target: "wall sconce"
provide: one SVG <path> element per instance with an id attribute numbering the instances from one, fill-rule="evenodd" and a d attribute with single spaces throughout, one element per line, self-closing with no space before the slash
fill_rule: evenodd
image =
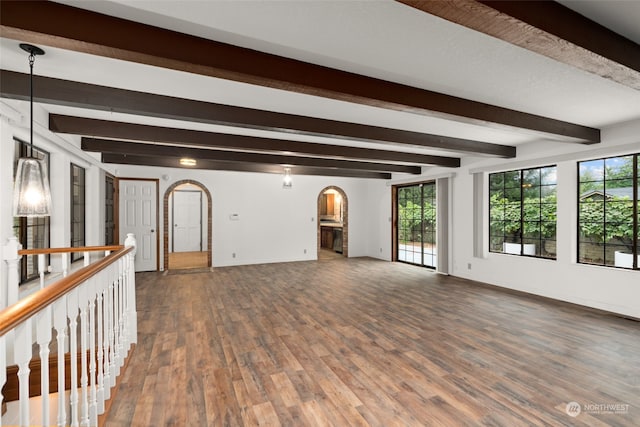
<path id="1" fill-rule="evenodd" d="M 289 168 L 285 168 L 284 170 L 285 172 L 283 180 L 283 188 L 287 189 L 291 189 L 292 187 L 292 182 L 291 169 Z"/>
<path id="2" fill-rule="evenodd" d="M 48 178 L 47 168 L 45 163 L 33 157 L 33 67 L 36 55 L 44 55 L 44 51 L 38 47 L 28 44 L 20 44 L 20 48 L 29 53 L 30 79 L 30 148 L 28 157 L 20 158 L 18 162 L 15 182 L 14 184 L 13 207 L 13 215 L 23 217 L 39 217 L 50 216 L 51 212 L 51 196 Z"/>
<path id="3" fill-rule="evenodd" d="M 180 165 L 184 166 L 188 166 L 191 167 L 196 165 L 196 160 L 191 158 L 181 158 L 180 161 Z"/>

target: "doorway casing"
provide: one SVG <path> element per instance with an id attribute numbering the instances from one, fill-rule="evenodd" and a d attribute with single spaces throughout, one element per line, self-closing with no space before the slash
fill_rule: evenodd
<path id="1" fill-rule="evenodd" d="M 321 212 L 321 200 L 324 193 L 329 190 L 333 190 L 341 195 L 343 206 L 343 212 L 342 253 L 344 257 L 348 257 L 348 217 L 349 219 L 348 210 L 348 199 L 346 193 L 340 187 L 334 186 L 328 186 L 321 190 L 318 196 L 317 201 L 317 251 L 320 252 L 321 248 L 321 224 L 320 220 Z"/>
<path id="2" fill-rule="evenodd" d="M 207 257 L 207 266 L 211 266 L 212 260 L 212 198 L 208 189 L 200 182 L 188 179 L 175 182 L 165 190 L 163 205 L 163 224 L 164 228 L 163 233 L 163 260 L 164 270 L 168 270 L 169 264 L 169 198 L 176 187 L 186 184 L 190 184 L 199 187 L 206 196 L 207 198 L 207 241 L 206 245 Z"/>

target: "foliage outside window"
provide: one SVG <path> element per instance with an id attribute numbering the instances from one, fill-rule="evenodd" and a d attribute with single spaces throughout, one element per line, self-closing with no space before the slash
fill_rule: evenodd
<path id="1" fill-rule="evenodd" d="M 85 208 L 86 188 L 85 169 L 72 163 L 71 165 L 71 222 L 70 226 L 71 230 L 71 247 L 81 247 L 86 246 L 85 233 Z M 77 252 L 73 252 L 71 256 L 72 262 L 82 258 L 84 254 Z"/>
<path id="2" fill-rule="evenodd" d="M 579 263 L 613 266 L 624 268 L 638 268 L 638 241 L 640 237 L 638 233 L 638 184 L 638 154 L 578 162 L 579 183 L 578 259 Z"/>
<path id="3" fill-rule="evenodd" d="M 14 217 L 13 222 L 13 231 L 18 240 L 22 245 L 23 249 L 28 249 L 45 248 L 49 247 L 50 231 L 50 221 L 49 217 Z M 15 138 L 14 179 L 19 158 L 32 156 L 49 164 L 49 153 L 34 147 L 32 152 L 30 144 Z M 21 274 L 20 283 L 23 283 L 38 277 L 37 259 L 36 255 L 22 256 L 20 270 Z M 48 254 L 45 258 L 47 264 L 50 262 Z"/>
<path id="4" fill-rule="evenodd" d="M 398 212 L 398 260 L 431 267 L 435 267 L 436 263 L 436 195 L 435 182 L 431 182 L 398 188 L 397 204 Z"/>
<path id="5" fill-rule="evenodd" d="M 545 167 L 494 173 L 489 175 L 490 217 L 490 252 L 556 259 L 556 223 L 557 211 L 556 188 L 556 166 Z"/>

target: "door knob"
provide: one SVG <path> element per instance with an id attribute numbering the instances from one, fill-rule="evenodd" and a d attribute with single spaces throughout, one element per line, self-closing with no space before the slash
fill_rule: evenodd
<path id="1" fill-rule="evenodd" d="M 152 228 L 151 233 L 154 233 L 156 231 L 153 229 Z"/>

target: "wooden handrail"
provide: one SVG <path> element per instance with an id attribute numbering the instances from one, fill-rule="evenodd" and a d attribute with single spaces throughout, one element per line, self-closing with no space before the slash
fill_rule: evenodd
<path id="1" fill-rule="evenodd" d="M 50 254 L 81 252 L 108 251 L 116 251 L 121 249 L 125 246 L 121 245 L 112 245 L 108 246 L 101 246 L 79 247 L 57 248 L 26 249 L 19 250 L 18 253 L 20 255 L 27 255 Z"/>
<path id="2" fill-rule="evenodd" d="M 66 294 L 97 273 L 101 271 L 134 249 L 132 245 L 131 247 L 120 247 L 121 249 L 91 264 L 76 271 L 68 276 L 61 279 L 54 284 L 38 291 L 20 300 L 14 304 L 0 311 L 0 336 L 2 336 L 62 296 Z"/>

